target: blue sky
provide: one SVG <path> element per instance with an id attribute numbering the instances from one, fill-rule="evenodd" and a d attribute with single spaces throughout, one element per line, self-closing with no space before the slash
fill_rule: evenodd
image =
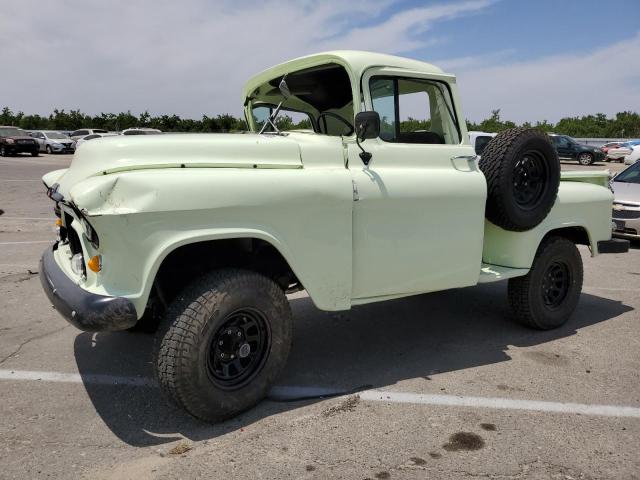
<path id="1" fill-rule="evenodd" d="M 21 65 L 13 69 L 4 69 L 0 77 L 0 104 L 25 112 L 47 114 L 54 108 L 79 109 L 88 113 L 123 111 L 175 114 L 194 118 L 226 112 L 237 115 L 241 113 L 240 91 L 245 80 L 260 70 L 294 57 L 332 49 L 362 49 L 401 55 L 429 61 L 457 75 L 466 117 L 476 121 L 486 118 L 492 109 L 501 108 L 502 116 L 518 122 L 542 120 L 556 121 L 562 117 L 601 112 L 611 115 L 624 110 L 640 110 L 640 1 L 502 0 L 411 1 L 405 0 L 302 0 L 298 1 L 266 0 L 135 0 L 50 0 L 23 0 L 5 4 L 0 19 L 0 65 Z"/>

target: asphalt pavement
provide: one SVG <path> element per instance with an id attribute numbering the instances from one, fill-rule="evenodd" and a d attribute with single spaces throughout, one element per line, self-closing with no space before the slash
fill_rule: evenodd
<path id="1" fill-rule="evenodd" d="M 0 478 L 82 478 L 101 479 L 141 478 L 388 479 L 438 478 L 640 479 L 640 244 L 634 244 L 629 253 L 591 258 L 587 247 L 581 247 L 585 268 L 584 291 L 574 317 L 562 328 L 548 332 L 531 331 L 510 321 L 504 283 L 488 284 L 358 307 L 339 314 L 318 311 L 303 293 L 291 297 L 295 325 L 293 350 L 284 374 L 268 400 L 235 419 L 216 425 L 204 424 L 165 402 L 151 376 L 152 335 L 137 333 L 83 333 L 68 324 L 52 309 L 41 289 L 37 273 L 40 253 L 54 237 L 53 203 L 45 196 L 40 177 L 51 170 L 68 166 L 70 155 L 0 158 L 0 335 Z M 564 169 L 622 169 L 618 163 L 584 167 L 564 162 Z"/>

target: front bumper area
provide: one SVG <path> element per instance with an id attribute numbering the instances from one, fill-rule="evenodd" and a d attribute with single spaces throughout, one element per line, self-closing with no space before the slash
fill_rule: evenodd
<path id="1" fill-rule="evenodd" d="M 54 251 L 58 246 L 54 245 L 45 250 L 40 261 L 40 279 L 44 290 L 56 310 L 70 323 L 81 330 L 95 332 L 124 330 L 135 325 L 137 321 L 136 311 L 132 302 L 125 298 L 99 295 L 84 290 L 70 279 L 55 262 Z"/>

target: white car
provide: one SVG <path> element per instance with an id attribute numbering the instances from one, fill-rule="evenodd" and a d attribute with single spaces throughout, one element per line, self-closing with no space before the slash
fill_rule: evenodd
<path id="1" fill-rule="evenodd" d="M 496 133 L 491 133 L 476 131 L 470 131 L 468 133 L 471 145 L 474 149 L 477 155 L 481 155 L 484 149 L 491 139 L 497 135 Z"/>
<path id="2" fill-rule="evenodd" d="M 640 160 L 640 144 L 639 144 L 632 146 L 630 153 L 624 157 L 624 163 L 627 165 L 631 165 L 635 163 L 639 160 Z"/>
<path id="3" fill-rule="evenodd" d="M 116 136 L 120 134 L 117 133 L 107 132 L 103 133 L 95 133 L 88 135 L 85 136 L 77 140 L 76 145 L 76 149 L 77 149 L 83 144 L 88 141 L 98 138 L 108 137 L 112 136 Z"/>
<path id="4" fill-rule="evenodd" d="M 152 128 L 142 127 L 135 127 L 127 129 L 122 131 L 122 135 L 142 135 L 161 134 L 162 132 L 161 130 Z"/>
<path id="5" fill-rule="evenodd" d="M 75 140 L 76 141 L 82 138 L 92 134 L 101 134 L 110 133 L 106 130 L 102 129 L 90 129 L 86 128 L 84 129 L 80 129 L 73 131 L 70 135 L 71 139 Z"/>
<path id="6" fill-rule="evenodd" d="M 627 156 L 631 155 L 634 147 L 640 145 L 640 140 L 635 140 L 620 144 L 620 146 L 616 148 L 612 148 L 607 151 L 607 158 L 613 160 L 626 161 Z"/>

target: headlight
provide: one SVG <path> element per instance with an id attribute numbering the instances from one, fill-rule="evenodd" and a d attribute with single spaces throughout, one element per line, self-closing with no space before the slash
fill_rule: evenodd
<path id="1" fill-rule="evenodd" d="M 7 138 L 6 141 L 8 144 L 12 144 L 16 142 L 13 139 L 9 138 Z"/>
<path id="2" fill-rule="evenodd" d="M 85 275 L 85 268 L 84 259 L 82 254 L 79 253 L 72 256 L 71 261 L 71 267 L 73 272 L 78 275 Z"/>

